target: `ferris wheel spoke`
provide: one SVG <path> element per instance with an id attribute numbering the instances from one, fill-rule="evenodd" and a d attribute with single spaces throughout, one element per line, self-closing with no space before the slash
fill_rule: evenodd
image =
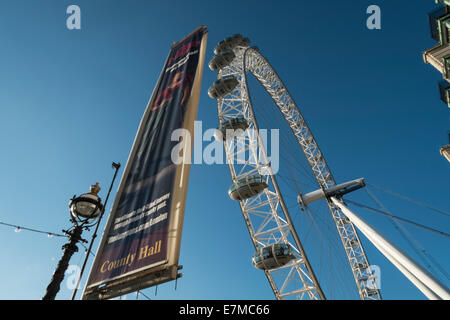
<path id="1" fill-rule="evenodd" d="M 210 89 L 211 96 L 217 99 L 220 129 L 225 122 L 229 123 L 242 124 L 242 118 L 246 125 L 244 137 L 225 137 L 224 144 L 227 162 L 231 175 L 233 184 L 229 193 L 232 198 L 239 201 L 240 207 L 254 245 L 257 252 L 253 260 L 256 267 L 264 270 L 277 299 L 281 299 L 294 297 L 300 299 L 324 299 L 325 297 L 314 273 L 297 234 L 266 153 L 266 148 L 259 134 L 257 122 L 248 88 L 247 73 L 251 73 L 264 88 L 278 108 L 304 154 L 316 181 L 321 188 L 327 188 L 336 184 L 322 153 L 297 106 L 276 72 L 265 58 L 260 54 L 258 49 L 248 47 L 249 39 L 236 35 L 221 41 L 215 49 L 218 74 L 218 79 Z M 345 252 L 361 298 L 380 298 L 378 290 L 369 297 L 363 280 L 367 277 L 369 264 L 356 231 L 354 227 L 331 201 L 327 199 L 327 205 Z M 281 254 L 279 260 L 276 252 L 283 252 L 287 250 L 285 254 Z M 288 269 L 288 273 L 279 273 Z"/>

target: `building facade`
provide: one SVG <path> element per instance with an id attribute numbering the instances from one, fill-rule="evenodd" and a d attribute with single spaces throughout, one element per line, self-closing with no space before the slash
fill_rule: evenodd
<path id="1" fill-rule="evenodd" d="M 432 38 L 437 41 L 437 45 L 427 50 L 423 54 L 423 58 L 426 63 L 430 64 L 442 74 L 443 80 L 439 82 L 439 91 L 441 100 L 450 108 L 450 0 L 435 0 L 435 4 L 440 4 L 440 6 L 429 14 L 429 19 L 431 35 Z M 450 162 L 450 144 L 447 144 L 440 149 L 441 154 Z M 449 136 L 449 143 L 450 141 L 450 134 Z"/>

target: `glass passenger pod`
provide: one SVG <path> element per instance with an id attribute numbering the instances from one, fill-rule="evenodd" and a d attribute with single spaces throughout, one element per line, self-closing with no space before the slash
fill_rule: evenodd
<path id="1" fill-rule="evenodd" d="M 288 244 L 284 243 L 277 243 L 260 248 L 258 250 L 252 258 L 252 262 L 255 268 L 262 270 L 268 270 L 276 268 L 283 266 L 287 264 L 292 260 L 296 258 L 292 249 Z"/>
<path id="2" fill-rule="evenodd" d="M 377 290 L 372 288 L 366 288 L 365 291 L 368 297 L 369 296 L 373 296 L 378 294 Z"/>
<path id="3" fill-rule="evenodd" d="M 358 268 L 361 270 L 366 270 L 368 267 L 366 263 L 362 262 L 358 263 Z"/>
<path id="4" fill-rule="evenodd" d="M 213 52 L 217 55 L 221 52 L 225 50 L 232 50 L 238 46 L 244 47 L 248 46 L 250 42 L 250 38 L 244 38 L 239 34 L 235 34 L 234 36 L 228 37 L 221 41 L 217 44 Z"/>
<path id="5" fill-rule="evenodd" d="M 342 225 L 349 224 L 350 222 L 349 218 L 348 217 L 344 217 L 340 220 L 340 224 Z"/>
<path id="6" fill-rule="evenodd" d="M 241 201 L 252 197 L 258 194 L 268 187 L 268 186 L 263 176 L 258 174 L 250 175 L 242 178 L 233 183 L 229 189 L 228 194 L 232 200 L 237 200 Z"/>
<path id="7" fill-rule="evenodd" d="M 211 98 L 215 99 L 219 99 L 230 93 L 236 88 L 239 83 L 239 81 L 233 76 L 226 76 L 222 78 L 215 81 L 209 89 L 208 94 Z"/>
<path id="8" fill-rule="evenodd" d="M 235 57 L 234 51 L 230 50 L 224 50 L 217 55 L 213 57 L 213 58 L 209 63 L 209 68 L 213 71 L 219 70 L 222 69 L 227 66 L 232 62 Z"/>
<path id="9" fill-rule="evenodd" d="M 358 242 L 354 239 L 350 239 L 352 240 L 348 240 L 346 244 L 348 248 L 349 247 L 354 247 L 358 245 Z"/>
<path id="10" fill-rule="evenodd" d="M 217 139 L 217 136 L 216 139 L 219 140 L 224 140 L 232 138 L 245 131 L 249 126 L 249 125 L 246 119 L 242 117 L 238 117 L 226 120 L 223 121 L 218 129 L 220 131 L 221 135 L 221 139 Z"/>

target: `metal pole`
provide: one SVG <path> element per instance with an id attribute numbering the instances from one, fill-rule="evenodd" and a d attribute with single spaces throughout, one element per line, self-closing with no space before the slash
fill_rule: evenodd
<path id="1" fill-rule="evenodd" d="M 156 94 L 161 83 L 162 77 L 164 73 L 165 68 L 169 59 L 170 51 L 164 63 L 164 67 L 160 74 L 158 81 L 152 93 L 151 97 L 149 101 L 142 117 L 132 146 L 122 176 L 116 195 L 116 197 L 111 209 L 113 213 L 118 204 L 118 200 L 120 197 L 124 188 L 126 178 L 130 170 L 136 154 L 138 150 L 138 145 L 143 135 L 145 128 L 145 124 L 150 114 L 151 105 L 152 105 L 156 98 Z M 83 292 L 81 299 L 83 299 L 85 293 L 91 276 L 93 267 L 95 267 L 96 263 L 99 256 L 96 255 L 89 274 Z M 113 222 L 114 217 L 110 215 L 106 223 L 104 230 L 108 230 Z M 97 249 L 97 253 L 102 251 L 106 240 L 106 238 L 102 238 Z"/>
<path id="2" fill-rule="evenodd" d="M 115 180 L 119 169 L 121 165 L 122 164 L 118 163 L 113 162 L 112 165 L 114 169 L 115 167 L 115 172 L 104 204 L 103 209 L 101 213 L 97 222 L 96 227 L 87 251 L 86 256 L 81 269 L 79 279 L 78 277 L 77 283 L 73 292 L 71 300 L 74 300 L 81 280 L 90 253 L 95 239 L 97 235 L 98 229 L 102 218 L 105 211 L 106 205 L 108 201 L 110 193 L 112 189 Z"/>
<path id="3" fill-rule="evenodd" d="M 441 299 L 450 300 L 450 293 L 448 289 L 424 269 L 392 243 L 383 236 L 376 230 L 368 225 L 365 221 L 352 212 L 344 203 L 333 197 L 331 199 L 335 205 L 339 207 L 342 211 L 359 230 L 406 276 L 414 284 L 422 291 L 427 298 L 434 300 Z"/>
<path id="4" fill-rule="evenodd" d="M 54 273 L 51 281 L 47 288 L 46 295 L 41 299 L 46 300 L 54 300 L 56 296 L 60 289 L 60 285 L 63 281 L 66 270 L 67 270 L 70 259 L 74 253 L 78 251 L 76 244 L 78 241 L 82 240 L 81 237 L 83 226 L 81 225 L 76 225 L 72 231 L 68 232 L 70 241 L 62 247 L 64 249 L 64 253 L 61 259 L 58 264 L 57 268 Z"/>
<path id="5" fill-rule="evenodd" d="M 440 298 L 420 281 L 420 280 L 406 268 L 397 260 L 387 252 L 381 247 L 376 246 L 388 259 L 389 260 L 420 290 L 428 299 L 433 300 L 440 300 Z"/>

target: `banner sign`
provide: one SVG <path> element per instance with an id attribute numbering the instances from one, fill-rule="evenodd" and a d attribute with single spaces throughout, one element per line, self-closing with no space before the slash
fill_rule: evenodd
<path id="1" fill-rule="evenodd" d="M 180 250 L 172 247 L 181 241 L 169 242 L 169 228 L 174 218 L 175 212 L 174 197 L 181 197 L 175 193 L 180 192 L 175 186 L 180 165 L 174 164 L 171 159 L 172 148 L 179 142 L 170 140 L 173 130 L 186 127 L 188 117 L 193 124 L 195 118 L 187 114 L 192 113 L 196 116 L 198 104 L 198 92 L 196 101 L 190 103 L 195 78 L 200 77 L 203 67 L 199 68 L 199 62 L 203 64 L 204 57 L 200 55 L 206 28 L 202 27 L 181 41 L 172 46 L 159 80 L 140 125 L 105 231 L 93 266 L 89 278 L 87 288 L 95 287 L 113 280 L 123 278 L 170 262 L 170 250 Z M 184 203 L 182 211 L 175 214 L 184 215 Z M 178 218 L 176 223 L 182 223 L 183 219 Z M 175 263 L 179 263 L 177 255 Z M 182 188 L 187 188 L 186 182 Z M 177 235 L 181 238 L 181 232 Z"/>

